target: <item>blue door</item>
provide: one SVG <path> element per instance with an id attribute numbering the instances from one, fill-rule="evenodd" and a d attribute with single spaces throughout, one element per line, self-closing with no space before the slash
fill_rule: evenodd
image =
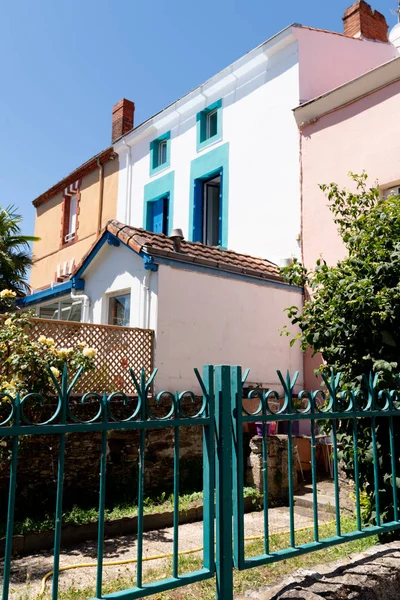
<path id="1" fill-rule="evenodd" d="M 162 233 L 167 234 L 168 224 L 168 198 L 162 198 L 158 200 L 151 203 L 151 217 L 150 230 L 156 233 Z"/>

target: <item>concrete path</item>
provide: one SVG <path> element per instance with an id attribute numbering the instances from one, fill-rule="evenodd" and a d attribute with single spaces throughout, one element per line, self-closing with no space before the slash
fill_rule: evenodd
<path id="1" fill-rule="evenodd" d="M 10 597 L 14 600 L 25 600 L 29 598 L 36 598 L 40 590 L 42 577 L 52 569 L 52 552 L 44 552 L 39 554 L 18 558 L 12 560 L 11 592 Z M 126 536 L 105 540 L 104 561 L 128 560 L 136 557 L 136 536 Z M 173 529 L 167 528 L 144 533 L 144 557 L 172 553 Z M 72 588 L 79 589 L 95 585 L 96 568 L 84 568 L 60 573 L 60 590 Z M 300 489 L 296 496 L 295 517 L 295 529 L 313 525 L 312 494 L 311 486 Z M 86 542 L 71 550 L 62 551 L 60 563 L 61 566 L 80 563 L 95 562 L 97 553 L 96 542 Z M 179 551 L 203 547 L 203 522 L 183 524 L 179 528 Z M 331 482 L 329 485 L 319 484 L 320 495 L 319 510 L 320 523 L 332 521 L 334 506 L 333 487 Z M 271 533 L 285 532 L 289 530 L 289 507 L 280 507 L 269 509 L 269 527 Z M 263 511 L 245 514 L 245 537 L 261 535 L 263 531 Z M 104 568 L 104 580 L 135 577 L 136 563 Z M 144 574 L 152 569 L 161 570 L 161 578 L 170 576 L 169 559 L 158 559 L 143 563 Z M 51 590 L 51 578 L 46 589 Z M 192 556 L 203 557 L 200 552 Z"/>

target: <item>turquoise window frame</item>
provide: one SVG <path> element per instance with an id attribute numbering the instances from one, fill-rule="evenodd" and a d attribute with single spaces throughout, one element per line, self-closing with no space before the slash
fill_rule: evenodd
<path id="1" fill-rule="evenodd" d="M 197 151 L 199 152 L 209 145 L 221 140 L 222 138 L 222 98 L 207 107 L 196 115 L 197 141 Z M 211 137 L 206 138 L 206 131 L 207 115 L 214 110 L 217 110 L 217 133 Z"/>
<path id="2" fill-rule="evenodd" d="M 222 202 L 221 213 L 222 217 L 221 230 L 221 248 L 228 249 L 228 227 L 229 205 L 229 143 L 227 142 L 191 161 L 190 174 L 190 194 L 189 217 L 189 241 L 199 241 L 196 237 L 197 224 L 196 219 L 197 210 L 196 203 L 197 200 L 195 191 L 196 185 L 196 181 L 206 181 L 219 172 L 222 174 Z"/>
<path id="3" fill-rule="evenodd" d="M 144 196 L 143 219 L 143 229 L 148 229 L 151 215 L 149 208 L 150 203 L 155 202 L 165 197 L 168 197 L 168 234 L 169 236 L 172 230 L 174 207 L 174 171 L 171 172 L 151 182 L 144 186 Z"/>
<path id="4" fill-rule="evenodd" d="M 150 142 L 150 176 L 154 175 L 165 169 L 170 168 L 170 148 L 171 132 L 169 131 Z M 158 163 L 159 146 L 162 141 L 167 141 L 166 156 L 166 162 L 159 164 Z"/>

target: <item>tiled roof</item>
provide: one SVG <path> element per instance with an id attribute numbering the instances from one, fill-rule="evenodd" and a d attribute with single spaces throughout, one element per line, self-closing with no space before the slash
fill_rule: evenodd
<path id="1" fill-rule="evenodd" d="M 125 225 L 116 220 L 110 220 L 102 234 L 108 231 L 137 252 L 142 252 L 155 258 L 162 257 L 176 261 L 195 264 L 241 274 L 267 279 L 283 281 L 279 274 L 279 267 L 268 260 L 234 252 L 230 250 L 226 250 L 211 246 L 207 246 L 201 243 L 182 241 L 180 251 L 176 252 L 171 238 L 163 234 L 153 233 L 140 228 L 136 228 Z M 94 245 L 83 258 L 74 270 L 76 274 L 93 250 Z"/>

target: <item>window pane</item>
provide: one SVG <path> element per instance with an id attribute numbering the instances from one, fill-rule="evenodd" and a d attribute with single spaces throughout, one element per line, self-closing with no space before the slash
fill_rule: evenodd
<path id="1" fill-rule="evenodd" d="M 69 223 L 69 228 L 68 233 L 71 234 L 75 233 L 76 229 L 76 216 L 77 200 L 76 196 L 72 196 L 70 199 Z"/>
<path id="2" fill-rule="evenodd" d="M 159 148 L 158 165 L 161 165 L 167 162 L 167 142 L 168 141 L 164 140 L 159 143 Z"/>
<path id="3" fill-rule="evenodd" d="M 121 294 L 123 295 L 114 296 L 109 298 L 109 312 L 108 323 L 111 325 L 129 326 L 130 320 L 130 294 Z"/>
<path id="4" fill-rule="evenodd" d="M 207 114 L 207 139 L 212 137 L 216 135 L 217 133 L 217 129 L 218 111 L 214 110 Z"/>
<path id="5" fill-rule="evenodd" d="M 73 299 L 61 302 L 61 320 L 65 320 L 69 321 L 80 322 L 81 320 L 81 316 L 82 302 L 77 300 L 71 300 Z"/>
<path id="6" fill-rule="evenodd" d="M 204 243 L 213 246 L 219 245 L 219 231 L 220 209 L 220 185 L 209 184 L 205 184 L 205 220 Z"/>
<path id="7" fill-rule="evenodd" d="M 57 319 L 59 318 L 58 313 L 58 302 L 53 304 L 45 306 L 41 306 L 39 309 L 39 316 L 40 318 L 53 319 Z"/>

